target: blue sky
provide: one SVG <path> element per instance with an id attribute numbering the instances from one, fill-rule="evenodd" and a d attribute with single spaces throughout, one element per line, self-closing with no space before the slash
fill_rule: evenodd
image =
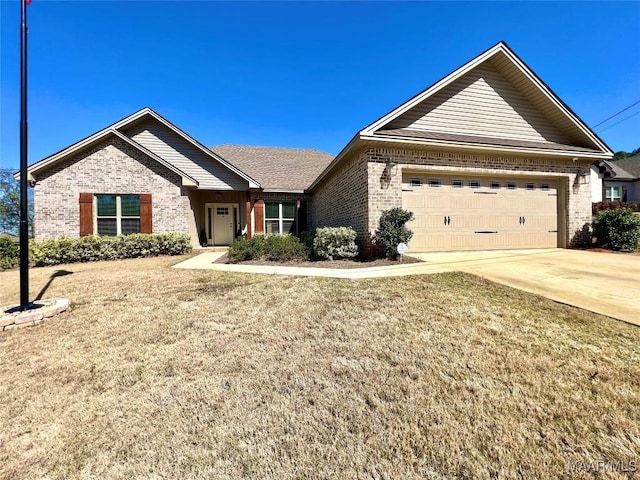
<path id="1" fill-rule="evenodd" d="M 357 131 L 502 39 L 591 127 L 640 99 L 640 2 L 285 2 L 281 3 L 259 2 L 115 1 L 107 2 L 34 0 L 28 8 L 29 42 L 29 163 L 33 163 L 148 105 L 207 146 L 228 143 L 315 148 L 336 154 Z M 0 168 L 19 166 L 19 1 L 0 0 L 1 108 Z M 640 147 L 640 103 L 595 130 L 614 151 Z"/>

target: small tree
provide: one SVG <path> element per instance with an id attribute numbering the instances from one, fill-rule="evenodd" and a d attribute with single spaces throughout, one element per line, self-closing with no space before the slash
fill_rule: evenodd
<path id="1" fill-rule="evenodd" d="M 605 210 L 598 212 L 593 228 L 593 233 L 596 238 L 598 245 L 616 250 L 637 250 L 640 242 L 640 216 L 636 215 L 628 208 L 611 210 Z"/>
<path id="2" fill-rule="evenodd" d="M 8 169 L 0 169 L 0 232 L 4 232 L 16 235 L 19 233 L 20 217 L 20 186 L 13 176 L 12 171 Z M 32 235 L 33 215 L 32 189 L 29 189 L 28 218 L 30 236 Z"/>
<path id="3" fill-rule="evenodd" d="M 415 217 L 412 212 L 397 207 L 382 212 L 378 228 L 373 235 L 372 240 L 375 245 L 382 249 L 386 257 L 393 259 L 398 257 L 397 247 L 399 243 L 406 243 L 413 237 L 413 232 L 406 227 L 406 223 Z"/>

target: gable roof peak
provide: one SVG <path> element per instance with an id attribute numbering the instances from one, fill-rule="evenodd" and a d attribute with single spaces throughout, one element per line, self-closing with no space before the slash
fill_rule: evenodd
<path id="1" fill-rule="evenodd" d="M 496 79 L 513 87 L 515 104 L 531 104 L 533 110 L 541 112 L 545 118 L 552 119 L 550 125 L 543 127 L 550 133 L 549 126 L 553 126 L 561 135 L 554 134 L 550 135 L 571 139 L 571 145 L 589 149 L 591 154 L 605 157 L 614 155 L 609 148 L 517 55 L 503 40 L 494 45 L 432 85 L 363 129 L 358 133 L 361 139 L 372 139 L 381 130 L 394 127 L 393 122 L 409 111 L 415 112 L 420 105 L 424 105 L 427 100 L 444 102 L 444 99 L 438 100 L 438 95 L 442 95 L 453 87 L 454 82 L 458 82 L 465 78 L 471 78 L 472 72 L 480 72 L 480 66 L 486 64 L 486 69 L 495 70 Z M 485 116 L 495 106 L 478 103 Z M 519 108 L 506 105 L 517 113 Z M 548 139 L 546 135 L 539 134 L 540 138 Z M 487 88 L 495 88 L 489 84 Z M 554 142 L 559 144 L 568 142 Z"/>

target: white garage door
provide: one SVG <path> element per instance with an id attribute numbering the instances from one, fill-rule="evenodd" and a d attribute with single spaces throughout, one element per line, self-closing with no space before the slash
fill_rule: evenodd
<path id="1" fill-rule="evenodd" d="M 558 205 L 557 180 L 498 177 L 494 178 L 412 173 L 404 172 L 402 200 L 404 209 L 412 211 L 416 218 L 407 226 L 415 233 L 409 244 L 410 251 L 482 250 L 487 249 L 538 248 L 556 247 L 558 243 Z"/>

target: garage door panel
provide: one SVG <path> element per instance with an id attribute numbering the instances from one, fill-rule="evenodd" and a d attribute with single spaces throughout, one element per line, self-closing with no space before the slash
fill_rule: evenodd
<path id="1" fill-rule="evenodd" d="M 557 201 L 557 180 L 498 178 L 478 178 L 440 174 L 403 174 L 403 207 L 414 212 L 415 218 L 409 226 L 415 233 L 409 244 L 410 251 L 465 250 L 557 247 L 558 212 Z"/>

